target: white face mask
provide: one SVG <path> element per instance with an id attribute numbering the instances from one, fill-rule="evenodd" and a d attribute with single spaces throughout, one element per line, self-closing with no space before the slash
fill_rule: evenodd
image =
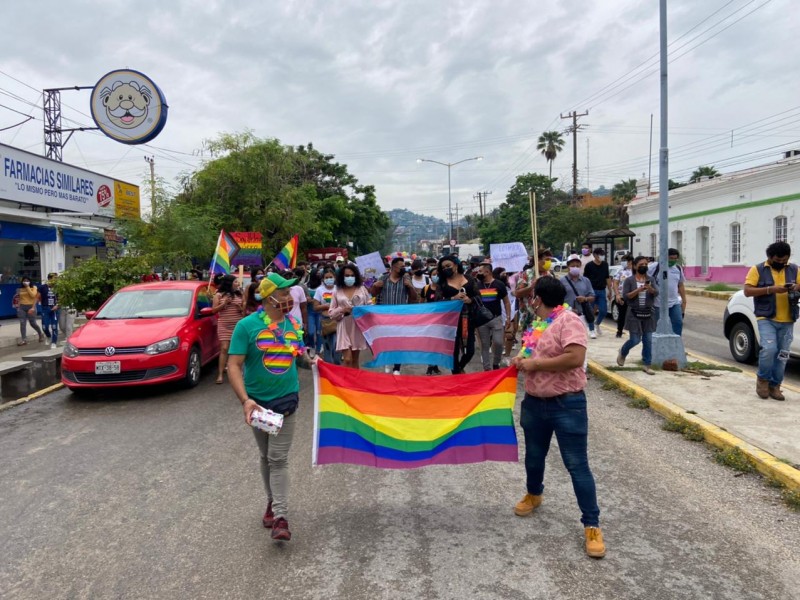
<path id="1" fill-rule="evenodd" d="M 326 279 L 325 278 L 324 283 L 327 287 L 332 287 L 334 284 L 335 280 L 333 279 Z"/>

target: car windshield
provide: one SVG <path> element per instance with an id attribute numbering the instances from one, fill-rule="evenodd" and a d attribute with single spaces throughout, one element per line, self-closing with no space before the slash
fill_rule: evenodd
<path id="1" fill-rule="evenodd" d="M 192 296 L 192 290 L 177 290 L 171 289 L 155 290 L 140 290 L 122 291 L 115 294 L 97 314 L 94 319 L 127 319 L 173 317 L 182 317 L 190 315 Z"/>

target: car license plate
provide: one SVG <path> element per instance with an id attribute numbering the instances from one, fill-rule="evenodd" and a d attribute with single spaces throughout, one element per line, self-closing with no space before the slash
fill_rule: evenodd
<path id="1" fill-rule="evenodd" d="M 121 371 L 121 365 L 120 361 L 107 361 L 103 362 L 95 362 L 95 374 L 119 374 Z"/>

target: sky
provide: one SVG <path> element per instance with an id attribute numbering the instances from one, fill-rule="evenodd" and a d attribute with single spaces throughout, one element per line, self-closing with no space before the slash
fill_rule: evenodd
<path id="1" fill-rule="evenodd" d="M 221 133 L 252 130 L 255 135 L 293 145 L 310 143 L 345 164 L 361 183 L 376 185 L 379 205 L 386 210 L 401 208 L 446 219 L 448 211 L 448 168 L 419 158 L 451 163 L 482 156 L 450 168 L 453 207 L 463 215 L 477 212 L 476 192 L 488 191 L 488 209 L 498 206 L 519 173 L 548 173 L 548 164 L 535 145 L 542 131 L 565 131 L 571 121 L 560 118 L 573 110 L 583 114 L 577 142 L 579 185 L 594 189 L 648 173 L 650 162 L 650 122 L 653 114 L 652 178 L 657 188 L 660 108 L 658 0 L 562 0 L 548 3 L 516 0 L 372 0 L 194 1 L 40 0 L 35 3 L 5 2 L 0 11 L 3 32 L 0 56 L 0 130 L 0 142 L 43 154 L 42 88 L 93 85 L 107 72 L 128 67 L 146 73 L 162 90 L 169 106 L 169 118 L 161 134 L 146 146 L 126 146 L 95 132 L 77 132 L 64 148 L 64 162 L 137 184 L 150 174 L 144 156 L 154 156 L 156 173 L 177 187 L 180 176 L 203 166 L 205 141 Z M 800 90 L 795 32 L 800 30 L 800 12 L 791 0 L 668 0 L 670 178 L 684 181 L 699 165 L 713 165 L 723 173 L 778 160 L 786 149 L 800 148 Z M 88 90 L 62 92 L 64 127 L 90 125 Z M 573 135 L 564 135 L 565 146 L 552 165 L 557 187 L 571 190 Z"/>

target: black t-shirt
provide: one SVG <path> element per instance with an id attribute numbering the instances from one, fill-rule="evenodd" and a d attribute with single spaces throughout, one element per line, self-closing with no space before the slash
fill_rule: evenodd
<path id="1" fill-rule="evenodd" d="M 460 290 L 449 285 L 446 281 L 443 284 L 440 280 L 440 288 L 444 299 L 448 300 L 454 298 L 460 291 Z M 468 276 L 465 276 L 467 281 L 463 288 L 469 298 L 474 298 L 479 295 L 478 288 L 475 281 Z M 462 309 L 462 313 L 468 313 L 470 306 L 465 303 Z"/>
<path id="2" fill-rule="evenodd" d="M 437 287 L 435 290 L 429 283 L 423 289 L 421 294 L 424 302 L 431 302 L 438 301 L 442 299 L 442 295 L 441 288 Z"/>
<path id="3" fill-rule="evenodd" d="M 496 317 L 501 315 L 502 311 L 502 300 L 507 297 L 508 293 L 505 285 L 497 279 L 493 279 L 491 283 L 478 282 L 481 299 L 483 303 L 492 313 Z"/>
<path id="4" fill-rule="evenodd" d="M 599 265 L 593 260 L 585 265 L 583 274 L 591 282 L 593 290 L 604 290 L 607 286 L 607 280 L 610 276 L 608 263 L 606 261 L 602 261 Z"/>

